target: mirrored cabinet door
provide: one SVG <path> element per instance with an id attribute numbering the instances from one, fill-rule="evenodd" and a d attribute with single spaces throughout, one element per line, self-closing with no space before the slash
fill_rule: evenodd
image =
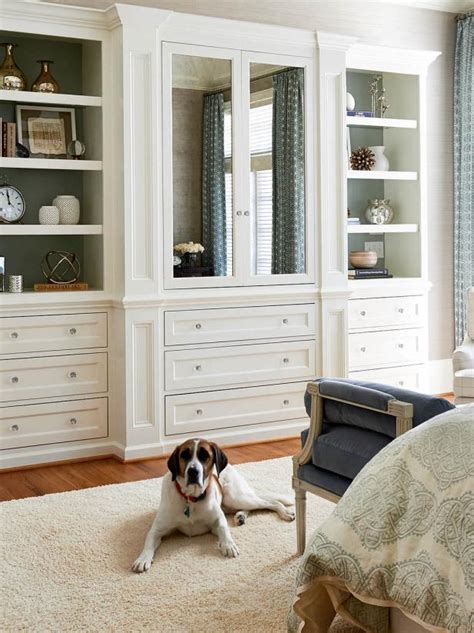
<path id="1" fill-rule="evenodd" d="M 167 221 L 169 251 L 167 257 L 169 277 L 176 281 L 172 286 L 232 285 L 236 283 L 234 265 L 234 150 L 233 146 L 235 94 L 232 82 L 236 72 L 235 63 L 240 61 L 240 54 L 206 47 L 164 44 L 163 57 L 164 95 L 163 112 L 164 160 L 164 209 Z"/>
<path id="2" fill-rule="evenodd" d="M 307 118 L 310 110 L 306 92 L 308 77 L 308 60 L 274 55 L 245 54 L 243 61 L 244 79 L 247 85 L 245 106 L 248 119 L 248 203 L 250 215 L 250 256 L 249 269 L 250 283 L 292 283 L 309 281 L 308 273 L 312 265 L 312 257 L 308 257 L 309 231 L 308 223 L 309 209 L 312 202 L 307 185 L 309 142 Z"/>

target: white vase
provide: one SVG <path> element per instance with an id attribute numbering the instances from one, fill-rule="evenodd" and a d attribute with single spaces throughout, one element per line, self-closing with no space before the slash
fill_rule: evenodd
<path id="1" fill-rule="evenodd" d="M 59 209 L 55 206 L 42 206 L 39 210 L 39 223 L 42 225 L 57 225 L 59 222 Z"/>
<path id="2" fill-rule="evenodd" d="M 355 100 L 352 94 L 348 92 L 346 94 L 346 110 L 351 111 L 355 110 L 355 106 L 356 106 Z"/>
<path id="3" fill-rule="evenodd" d="M 59 195 L 53 200 L 53 204 L 59 208 L 59 224 L 71 225 L 78 224 L 80 217 L 80 202 L 74 195 Z"/>
<path id="4" fill-rule="evenodd" d="M 385 146 L 372 146 L 368 148 L 374 153 L 375 157 L 375 163 L 371 169 L 373 171 L 388 171 L 390 166 L 387 158 L 384 154 Z"/>

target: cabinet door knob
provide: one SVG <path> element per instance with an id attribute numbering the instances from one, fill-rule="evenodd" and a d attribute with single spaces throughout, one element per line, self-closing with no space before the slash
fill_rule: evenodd
<path id="1" fill-rule="evenodd" d="M 202 409 L 197 409 L 196 412 L 197 415 L 202 415 L 203 411 L 202 413 Z"/>
<path id="2" fill-rule="evenodd" d="M 202 328 L 202 327 L 201 323 L 196 323 L 195 325 L 195 329 L 199 329 L 198 330 Z"/>
<path id="3" fill-rule="evenodd" d="M 249 216 L 250 214 L 250 212 L 249 211 L 245 211 L 244 214 L 244 216 Z"/>
<path id="4" fill-rule="evenodd" d="M 77 329 L 73 327 L 74 328 L 70 328 L 69 331 L 70 335 L 75 335 L 77 333 Z"/>
<path id="5" fill-rule="evenodd" d="M 242 210 L 241 212 L 240 210 L 236 212 L 237 217 L 238 216 L 242 216 Z"/>
<path id="6" fill-rule="evenodd" d="M 17 339 L 19 335 L 18 336 L 18 332 L 14 331 L 15 332 L 11 332 L 10 337 L 10 338 L 15 339 Z"/>
<path id="7" fill-rule="evenodd" d="M 366 351 L 366 347 L 364 346 L 360 348 L 361 352 L 365 352 Z"/>
<path id="8" fill-rule="evenodd" d="M 405 313 L 404 312 L 404 308 L 398 308 L 398 312 L 401 314 Z"/>
<path id="9" fill-rule="evenodd" d="M 11 379 L 10 378 L 12 384 L 16 384 L 20 381 L 19 380 L 18 376 L 12 376 Z"/>
<path id="10" fill-rule="evenodd" d="M 288 318 L 283 318 L 282 323 L 286 325 L 286 323 L 287 325 L 289 321 Z"/>
<path id="11" fill-rule="evenodd" d="M 69 378 L 74 379 L 77 377 L 77 373 L 75 371 L 71 371 L 69 374 Z"/>
<path id="12" fill-rule="evenodd" d="M 285 357 L 284 359 L 283 357 L 283 363 L 287 364 L 288 362 L 289 364 L 289 358 Z"/>
<path id="13" fill-rule="evenodd" d="M 10 426 L 10 430 L 14 432 L 20 431 L 19 430 L 19 426 L 18 424 L 14 424 Z"/>
<path id="14" fill-rule="evenodd" d="M 283 402 L 284 405 L 289 405 L 289 400 L 285 399 Z"/>
<path id="15" fill-rule="evenodd" d="M 404 348 L 404 344 L 403 343 L 399 343 L 398 346 L 398 348 L 402 349 Z"/>
<path id="16" fill-rule="evenodd" d="M 195 371 L 200 371 L 202 370 L 202 366 L 200 365 L 196 365 L 195 367 Z"/>
<path id="17" fill-rule="evenodd" d="M 404 382 L 405 381 L 401 380 L 397 383 L 401 386 L 405 385 L 404 384 Z"/>
<path id="18" fill-rule="evenodd" d="M 366 310 L 365 312 L 364 310 L 360 312 L 361 317 L 362 316 L 365 316 L 366 314 Z"/>
<path id="19" fill-rule="evenodd" d="M 77 423 L 77 419 L 74 417 L 73 417 L 69 419 L 69 423 L 72 425 L 76 425 Z"/>

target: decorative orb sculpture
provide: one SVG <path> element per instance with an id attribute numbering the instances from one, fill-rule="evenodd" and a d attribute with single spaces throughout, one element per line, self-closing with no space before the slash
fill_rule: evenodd
<path id="1" fill-rule="evenodd" d="M 42 271 L 48 282 L 55 284 L 71 284 L 78 280 L 80 273 L 80 263 L 76 253 L 65 251 L 49 251 L 44 257 L 41 263 Z"/>
<path id="2" fill-rule="evenodd" d="M 77 139 L 73 139 L 69 144 L 67 148 L 67 154 L 75 159 L 79 159 L 85 154 L 86 148 L 85 144 L 81 141 Z"/>

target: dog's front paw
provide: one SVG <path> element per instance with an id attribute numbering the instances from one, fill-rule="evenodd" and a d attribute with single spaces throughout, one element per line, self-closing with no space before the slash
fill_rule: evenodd
<path id="1" fill-rule="evenodd" d="M 226 557 L 234 558 L 239 556 L 239 550 L 237 546 L 233 540 L 231 539 L 219 543 L 219 547 L 222 553 Z"/>
<path id="2" fill-rule="evenodd" d="M 153 561 L 153 555 L 146 552 L 142 552 L 138 558 L 134 562 L 132 567 L 132 571 L 136 573 L 141 573 L 145 572 L 149 570 Z"/>
<path id="3" fill-rule="evenodd" d="M 295 520 L 295 512 L 289 509 L 285 509 L 280 515 L 281 518 L 286 521 L 290 522 Z"/>

